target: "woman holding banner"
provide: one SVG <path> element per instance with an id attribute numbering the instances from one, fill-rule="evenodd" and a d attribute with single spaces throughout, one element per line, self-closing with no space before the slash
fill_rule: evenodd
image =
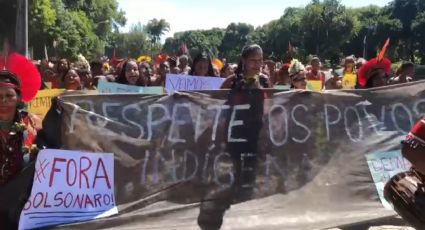
<path id="1" fill-rule="evenodd" d="M 257 45 L 251 45 L 244 48 L 238 68 L 233 76 L 226 79 L 221 87 L 231 89 L 226 104 L 230 106 L 229 112 L 223 115 L 225 119 L 221 126 L 225 132 L 231 132 L 220 136 L 228 137 L 224 141 L 226 144 L 225 151 L 230 154 L 233 166 L 234 180 L 228 188 L 217 191 L 210 189 L 203 194 L 198 219 L 198 225 L 203 229 L 220 229 L 225 212 L 232 204 L 243 202 L 250 199 L 253 194 L 256 181 L 256 176 L 257 160 L 259 153 L 258 146 L 260 131 L 262 129 L 265 92 L 258 89 L 269 88 L 271 85 L 267 76 L 261 74 L 261 69 L 263 65 L 263 53 L 261 47 Z M 233 108 L 242 106 L 248 108 L 238 112 L 238 120 L 243 120 L 244 124 L 236 128 L 227 128 L 231 126 L 230 122 L 234 114 L 230 112 Z M 244 142 L 236 142 L 229 140 L 229 136 L 244 139 Z"/>
<path id="2" fill-rule="evenodd" d="M 261 73 L 262 68 L 263 64 L 263 53 L 262 48 L 258 45 L 251 45 L 246 47 L 245 47 L 242 53 L 241 58 L 236 69 L 235 74 L 227 78 L 223 83 L 221 87 L 223 89 L 255 89 L 268 88 L 273 87 L 268 77 Z"/>

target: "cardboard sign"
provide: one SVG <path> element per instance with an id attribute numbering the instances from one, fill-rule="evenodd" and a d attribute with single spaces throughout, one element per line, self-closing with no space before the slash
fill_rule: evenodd
<path id="1" fill-rule="evenodd" d="M 61 94 L 66 90 L 62 89 L 49 89 L 47 90 L 43 90 L 39 91 L 34 99 L 28 103 L 28 112 L 35 114 L 40 117 L 43 118 L 47 113 L 51 106 L 51 99 Z"/>
<path id="2" fill-rule="evenodd" d="M 311 81 L 307 81 L 307 85 L 306 90 L 315 91 L 320 92 L 318 91 L 322 91 L 323 86 L 322 85 L 322 81 L 318 80 L 309 80 Z"/>
<path id="3" fill-rule="evenodd" d="M 355 89 L 356 84 L 357 82 L 357 78 L 356 74 L 352 73 L 345 73 L 342 79 L 342 88 L 345 89 Z"/>
<path id="4" fill-rule="evenodd" d="M 388 152 L 376 153 L 366 155 L 367 163 L 378 193 L 380 199 L 385 208 L 392 209 L 390 204 L 386 201 L 383 195 L 383 190 L 386 183 L 395 175 L 399 173 L 404 172 L 409 170 L 411 166 L 410 162 L 404 158 L 399 150 L 397 151 L 392 151 Z"/>
<path id="5" fill-rule="evenodd" d="M 76 151 L 54 150 L 47 149 L 40 152 L 36 162 L 33 186 L 30 197 L 25 205 L 20 218 L 19 229 L 28 229 L 45 227 L 90 220 L 113 215 L 118 213 L 115 200 L 114 191 L 114 158 L 113 154 L 107 153 L 85 153 Z"/>
<path id="6" fill-rule="evenodd" d="M 142 87 L 130 85 L 120 84 L 112 82 L 103 81 L 99 81 L 98 86 L 98 91 L 100 94 L 117 93 L 125 93 L 146 94 L 150 94 L 159 95 L 164 94 L 164 89 L 161 87 Z"/>
<path id="7" fill-rule="evenodd" d="M 208 90 L 216 90 L 220 88 L 223 83 L 225 79 L 217 77 L 206 77 L 192 76 L 182 75 L 166 74 L 166 82 L 165 87 L 167 92 L 170 93 L 177 91 L 187 91 Z"/>

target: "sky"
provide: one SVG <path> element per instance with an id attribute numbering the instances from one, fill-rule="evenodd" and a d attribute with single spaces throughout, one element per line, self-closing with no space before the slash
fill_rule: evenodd
<path id="1" fill-rule="evenodd" d="M 312 0 L 207 0 L 118 0 L 119 7 L 126 12 L 127 24 L 121 31 L 127 31 L 134 24 L 139 22 L 143 25 L 147 24 L 149 20 L 155 18 L 159 19 L 163 18 L 170 23 L 170 31 L 162 38 L 171 37 L 176 32 L 199 29 L 210 29 L 214 27 L 225 28 L 232 22 L 242 22 L 251 24 L 256 27 L 266 24 L 272 20 L 280 18 L 287 7 L 299 7 L 307 5 Z M 388 4 L 391 0 L 342 0 L 341 2 L 348 7 L 352 7 L 367 6 L 373 3 L 374 5 L 383 6 Z"/>

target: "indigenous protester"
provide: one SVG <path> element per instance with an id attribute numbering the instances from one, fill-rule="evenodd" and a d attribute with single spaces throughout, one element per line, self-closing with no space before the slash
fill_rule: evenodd
<path id="1" fill-rule="evenodd" d="M 224 65 L 222 61 L 220 59 L 216 58 L 212 60 L 212 63 L 214 72 L 214 76 L 217 77 L 221 77 L 221 69 L 222 69 Z"/>
<path id="2" fill-rule="evenodd" d="M 337 90 L 342 88 L 342 80 L 343 69 L 334 69 L 330 71 L 332 76 L 326 81 L 325 85 L 325 89 L 328 90 Z"/>
<path id="3" fill-rule="evenodd" d="M 137 64 L 135 60 L 131 59 L 129 59 L 124 62 L 118 76 L 116 80 L 116 83 L 130 85 L 137 85 L 139 81 L 140 76 L 139 73 L 139 69 Z"/>
<path id="4" fill-rule="evenodd" d="M 234 75 L 227 78 L 222 84 L 221 88 L 226 89 L 233 89 L 264 88 L 270 88 L 272 85 L 267 75 L 262 74 L 261 71 L 263 64 L 263 53 L 262 48 L 258 45 L 251 45 L 244 48 L 237 68 Z"/>
<path id="5" fill-rule="evenodd" d="M 214 75 L 212 76 L 216 77 L 220 77 L 220 71 L 218 66 L 214 65 L 213 64 L 213 69 Z"/>
<path id="6" fill-rule="evenodd" d="M 110 81 L 114 81 L 113 77 L 109 75 L 109 79 L 106 75 L 106 72 L 104 66 L 104 65 L 101 61 L 97 60 L 90 62 L 90 66 L 92 77 L 92 84 L 93 88 L 96 88 L 98 84 L 99 80 Z"/>
<path id="7" fill-rule="evenodd" d="M 169 59 L 168 57 L 168 62 L 170 66 L 170 73 L 173 74 L 178 74 L 180 73 L 180 69 L 177 66 L 177 58 L 175 57 L 170 57 Z"/>
<path id="8" fill-rule="evenodd" d="M 0 188 L 7 188 L 10 182 L 21 173 L 24 168 L 30 165 L 35 161 L 38 150 L 33 144 L 36 137 L 37 131 L 34 124 L 38 122 L 36 117 L 23 111 L 24 102 L 21 99 L 31 97 L 28 91 L 23 91 L 23 85 L 31 84 L 30 76 L 25 76 L 20 78 L 14 74 L 6 70 L 0 71 L 0 150 Z M 19 215 L 27 199 L 31 184 L 27 187 L 21 187 L 12 191 L 17 195 L 10 194 L 12 199 L 17 199 L 12 202 L 16 205 L 16 209 L 11 209 L 5 210 L 0 206 L 0 225 L 1 229 L 18 229 Z M 29 166 L 28 170 L 33 172 L 34 168 Z"/>
<path id="9" fill-rule="evenodd" d="M 291 84 L 291 80 L 289 76 L 289 71 L 290 63 L 284 63 L 277 73 L 276 74 L 276 78 L 274 84 L 275 85 L 289 85 Z"/>
<path id="10" fill-rule="evenodd" d="M 189 73 L 189 75 L 196 76 L 207 76 L 211 77 L 215 76 L 213 66 L 210 58 L 206 53 L 202 53 L 198 55 L 197 55 L 194 60 L 192 65 L 191 70 Z"/>
<path id="11" fill-rule="evenodd" d="M 188 65 L 188 57 L 185 55 L 183 55 L 179 57 L 178 61 L 179 63 L 178 62 L 178 67 L 180 71 L 179 73 L 183 75 L 189 75 L 189 73 L 191 70 L 191 69 Z"/>
<path id="12" fill-rule="evenodd" d="M 276 62 L 275 62 L 272 60 L 267 60 L 265 61 L 264 62 L 264 67 L 266 67 L 267 65 L 268 72 L 267 76 L 268 75 L 271 82 L 275 82 L 277 72 L 276 74 Z"/>
<path id="13" fill-rule="evenodd" d="M 145 86 L 152 86 L 152 70 L 150 64 L 147 62 L 143 62 L 139 64 L 139 69 L 140 79 L 138 80 L 142 81 L 142 85 Z"/>
<path id="14" fill-rule="evenodd" d="M 381 60 L 377 58 L 373 58 L 366 63 L 359 71 L 358 76 L 358 85 L 362 88 L 366 88 L 364 89 L 379 87 L 387 85 L 391 71 L 391 64 L 390 60 L 385 58 Z"/>
<path id="15" fill-rule="evenodd" d="M 53 84 L 52 82 L 56 80 L 54 79 L 58 76 L 52 68 L 45 68 L 41 73 L 42 79 L 45 84 L 48 88 L 53 88 Z"/>
<path id="16" fill-rule="evenodd" d="M 234 70 L 232 66 L 228 63 L 226 63 L 223 67 L 220 72 L 220 77 L 225 78 L 226 78 L 234 74 Z"/>
<path id="17" fill-rule="evenodd" d="M 384 196 L 387 201 L 393 204 L 395 210 L 404 220 L 417 229 L 423 229 L 425 225 L 425 154 L 425 120 L 421 118 L 411 130 L 405 139 L 402 143 L 402 155 L 411 162 L 412 167 L 409 171 L 398 174 L 391 179 L 386 185 L 384 189 Z"/>
<path id="18" fill-rule="evenodd" d="M 358 58 L 356 62 L 356 69 L 357 71 L 361 69 L 360 68 L 367 62 L 364 58 Z"/>
<path id="19" fill-rule="evenodd" d="M 223 221 L 223 217 L 227 209 L 229 209 L 231 204 L 245 201 L 250 199 L 253 195 L 256 178 L 256 174 L 258 146 L 258 140 L 262 124 L 264 97 L 264 93 L 257 89 L 267 88 L 271 86 L 267 76 L 261 74 L 261 69 L 263 65 L 263 53 L 261 47 L 257 45 L 251 45 L 244 48 L 242 52 L 238 67 L 234 74 L 226 79 L 221 88 L 232 89 L 226 103 L 230 106 L 241 105 L 249 103 L 251 107 L 243 113 L 239 114 L 237 118 L 245 121 L 244 126 L 239 127 L 233 134 L 246 140 L 246 142 L 236 143 L 228 143 L 225 150 L 230 154 L 234 169 L 234 182 L 231 187 L 218 192 L 212 191 L 205 191 L 202 197 L 198 219 L 198 224 L 202 230 L 213 229 L 220 229 Z M 241 157 L 248 152 L 253 155 L 245 158 L 242 164 Z M 244 90 L 250 90 L 255 89 L 250 94 L 244 94 Z M 227 121 L 230 121 L 231 113 L 226 113 Z M 223 125 L 228 127 L 230 124 L 226 121 Z M 227 137 L 226 133 L 219 137 Z M 253 170 L 244 170 L 244 168 L 250 168 Z M 217 144 L 221 142 L 222 140 L 218 140 Z M 222 130 L 228 130 L 226 127 Z"/>
<path id="20" fill-rule="evenodd" d="M 325 85 L 325 76 L 323 72 L 321 70 L 320 72 L 321 64 L 320 60 L 318 57 L 314 57 L 311 61 L 311 69 L 307 71 L 306 77 L 307 81 L 320 81 L 321 83 L 321 89 L 323 89 Z"/>
<path id="21" fill-rule="evenodd" d="M 78 69 L 77 71 L 80 78 L 82 82 L 82 89 L 85 90 L 95 90 L 96 88 L 96 87 L 93 82 L 93 78 L 90 70 L 86 69 Z"/>
<path id="22" fill-rule="evenodd" d="M 306 79 L 306 71 L 304 66 L 301 62 L 296 59 L 293 59 L 291 62 L 288 72 L 289 72 L 289 76 L 291 80 L 291 89 L 300 89 L 305 90 L 307 85 Z"/>
<path id="23" fill-rule="evenodd" d="M 391 78 L 389 84 L 398 84 L 405 83 L 413 81 L 413 77 L 415 73 L 415 65 L 411 62 L 404 62 L 400 67 L 398 72 L 399 72 L 398 76 Z"/>
<path id="24" fill-rule="evenodd" d="M 56 72 L 57 74 L 55 79 L 52 79 L 52 88 L 62 88 L 64 87 L 64 83 L 65 75 L 67 74 L 71 67 L 69 61 L 66 59 L 60 59 L 58 63 L 57 64 L 57 70 Z"/>
<path id="25" fill-rule="evenodd" d="M 75 64 L 75 68 L 77 69 L 77 72 L 81 81 L 81 89 L 86 90 L 93 90 L 97 88 L 93 85 L 93 78 L 91 72 L 90 64 L 89 63 L 84 56 L 80 55 L 78 55 L 78 60 Z"/>
<path id="26" fill-rule="evenodd" d="M 354 56 L 348 56 L 350 57 L 346 57 L 344 61 L 342 76 L 342 86 L 341 84 L 342 89 L 355 89 L 355 88 L 357 81 L 357 75 L 355 69 L 355 60 Z"/>
<path id="27" fill-rule="evenodd" d="M 166 79 L 166 75 L 170 73 L 170 67 L 168 61 L 165 61 L 160 63 L 157 76 L 154 82 L 155 87 L 156 86 L 160 86 L 165 87 Z"/>
<path id="28" fill-rule="evenodd" d="M 80 90 L 82 89 L 82 85 L 80 77 L 76 69 L 70 69 L 66 75 L 65 76 L 64 81 L 65 89 L 68 90 Z"/>

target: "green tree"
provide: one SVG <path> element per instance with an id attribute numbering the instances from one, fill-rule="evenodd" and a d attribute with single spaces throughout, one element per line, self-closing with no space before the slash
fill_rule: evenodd
<path id="1" fill-rule="evenodd" d="M 417 25 L 416 21 L 418 14 L 422 13 L 425 9 L 425 1 L 421 0 L 393 0 L 386 9 L 392 19 L 399 20 L 402 25 L 402 29 L 400 35 L 400 40 L 399 44 L 401 52 L 401 57 L 404 59 L 410 59 L 411 61 L 415 61 L 415 57 L 414 55 L 417 48 L 417 42 L 423 42 L 423 37 L 419 38 L 415 36 L 415 33 L 413 29 L 413 24 Z M 419 14 L 419 22 L 421 17 Z"/>
<path id="2" fill-rule="evenodd" d="M 264 52 L 265 58 L 271 58 L 277 60 L 281 60 L 288 50 L 288 45 L 290 41 L 292 45 L 300 47 L 302 39 L 302 35 L 300 25 L 301 17 L 303 13 L 304 9 L 300 8 L 286 8 L 284 15 L 280 19 L 272 21 L 264 26 L 257 28 L 250 36 L 249 43 L 254 43 L 258 44 L 262 47 Z"/>
<path id="3" fill-rule="evenodd" d="M 422 42 L 425 37 L 425 12 L 420 12 L 416 17 L 412 24 L 412 30 L 414 37 L 415 42 L 414 45 L 418 52 L 417 53 L 418 55 L 421 59 L 420 63 L 425 65 L 425 44 Z"/>
<path id="4" fill-rule="evenodd" d="M 202 52 L 207 52 L 211 56 L 216 58 L 219 54 L 218 49 L 222 42 L 224 35 L 224 29 L 214 28 L 210 30 L 198 30 L 181 32 L 177 33 L 171 38 L 167 38 L 163 47 L 163 51 L 171 55 L 175 55 L 180 53 L 180 48 L 182 44 L 186 44 L 189 50 L 189 55 L 193 57 Z"/>
<path id="5" fill-rule="evenodd" d="M 73 59 L 80 53 L 90 58 L 102 55 L 105 45 L 109 44 L 113 41 L 112 23 L 119 25 L 124 25 L 126 20 L 122 11 L 118 10 L 118 4 L 116 0 L 54 0 L 33 0 L 30 10 L 30 19 L 29 32 L 30 44 L 33 48 L 35 57 L 40 58 L 44 56 L 44 46 L 47 46 L 51 52 L 54 40 L 59 45 L 54 50 L 56 55 Z"/>
<path id="6" fill-rule="evenodd" d="M 29 25 L 30 44 L 33 48 L 35 54 L 37 54 L 40 58 L 44 58 L 44 47 L 52 43 L 53 29 L 56 23 L 57 18 L 56 11 L 52 7 L 51 0 L 33 0 L 29 13 Z"/>
<path id="7" fill-rule="evenodd" d="M 146 26 L 146 30 L 150 37 L 151 37 L 152 43 L 154 43 L 154 44 L 160 41 L 161 37 L 162 36 L 167 32 L 170 30 L 170 24 L 163 19 L 157 20 L 159 19 L 153 18 L 155 19 L 150 20 Z"/>
<path id="8" fill-rule="evenodd" d="M 237 62 L 239 58 L 241 52 L 244 46 L 246 46 L 250 35 L 254 30 L 254 26 L 244 23 L 231 23 L 226 29 L 222 42 L 219 48 L 220 56 L 227 58 L 227 61 L 232 62 Z"/>
<path id="9" fill-rule="evenodd" d="M 116 55 L 119 57 L 125 57 L 136 58 L 142 55 L 147 54 L 151 52 L 147 34 L 144 30 L 142 25 L 139 23 L 132 26 L 128 33 L 119 33 L 115 39 L 116 43 Z"/>
<path id="10" fill-rule="evenodd" d="M 323 58 L 337 58 L 341 52 L 341 48 L 346 42 L 350 41 L 352 37 L 358 33 L 360 28 L 360 24 L 355 16 L 349 11 L 337 0 L 325 0 L 323 1 L 315 0 L 307 6 L 301 19 L 301 30 L 304 31 L 303 38 L 305 48 L 308 53 L 317 55 Z"/>
<path id="11" fill-rule="evenodd" d="M 369 6 L 360 8 L 350 9 L 352 15 L 354 15 L 360 21 L 360 31 L 349 41 L 342 47 L 344 54 L 353 54 L 357 56 L 363 56 L 364 48 L 366 48 L 366 58 L 370 58 L 376 56 L 377 50 L 380 49 L 387 38 L 391 38 L 392 44 L 396 44 L 399 39 L 399 35 L 402 26 L 399 20 L 390 18 L 389 13 L 383 8 L 376 6 Z M 391 48 L 389 53 L 395 49 Z M 364 46 L 364 42 L 366 42 L 366 47 Z"/>

